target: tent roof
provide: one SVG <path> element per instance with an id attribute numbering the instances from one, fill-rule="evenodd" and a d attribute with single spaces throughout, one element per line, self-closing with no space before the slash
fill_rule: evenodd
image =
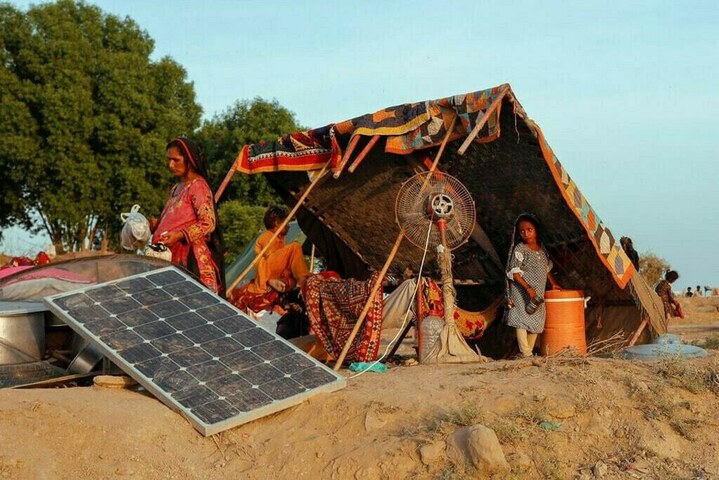
<path id="1" fill-rule="evenodd" d="M 476 204 L 478 228 L 467 243 L 454 250 L 453 274 L 458 284 L 482 285 L 495 292 L 504 288 L 503 264 L 506 260 L 514 220 L 521 212 L 532 212 L 541 220 L 545 231 L 545 244 L 553 258 L 563 287 L 583 290 L 604 305 L 637 305 L 659 334 L 666 328 L 651 295 L 637 296 L 628 284 L 636 271 L 613 234 L 601 220 L 551 150 L 540 129 L 526 114 L 508 84 L 489 89 L 440 99 L 397 106 L 317 129 L 286 135 L 276 141 L 244 146 L 233 167 L 244 173 L 269 173 L 268 179 L 289 204 L 294 204 L 310 184 L 307 173 L 321 168 L 329 162 L 333 173 L 322 179 L 306 198 L 298 214 L 299 224 L 321 253 L 329 250 L 332 243 L 340 250 L 339 269 L 343 274 L 362 277 L 362 272 L 382 267 L 399 232 L 395 219 L 394 204 L 400 185 L 418 171 L 426 171 L 449 129 L 449 140 L 438 169 L 456 177 L 469 189 Z M 391 271 L 399 275 L 407 267 L 417 272 L 423 252 L 405 242 L 391 266 Z M 481 127 L 464 152 L 462 144 L 480 122 Z"/>

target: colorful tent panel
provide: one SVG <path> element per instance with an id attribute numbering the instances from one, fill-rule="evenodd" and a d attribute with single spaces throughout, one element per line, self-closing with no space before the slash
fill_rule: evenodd
<path id="1" fill-rule="evenodd" d="M 344 151 L 352 139 L 358 136 L 370 137 L 379 136 L 384 138 L 384 151 L 391 154 L 406 155 L 416 151 L 439 146 L 453 124 L 453 131 L 449 136 L 450 141 L 461 139 L 470 134 L 495 103 L 500 102 L 491 112 L 473 141 L 480 143 L 491 142 L 499 137 L 502 100 L 509 100 L 514 109 L 513 113 L 524 120 L 536 134 L 543 157 L 562 196 L 584 228 L 599 257 L 620 288 L 625 287 L 635 270 L 616 239 L 594 211 L 560 163 L 545 140 L 540 129 L 526 114 L 507 83 L 496 87 L 434 100 L 395 106 L 317 129 L 284 136 L 275 141 L 245 146 L 237 157 L 236 169 L 247 174 L 289 171 L 305 171 L 316 170 L 329 163 L 336 172 Z M 426 164 L 427 158 L 419 158 Z"/>

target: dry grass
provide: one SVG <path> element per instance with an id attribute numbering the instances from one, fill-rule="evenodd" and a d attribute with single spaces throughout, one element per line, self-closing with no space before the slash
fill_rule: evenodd
<path id="1" fill-rule="evenodd" d="M 702 297 L 680 298 L 679 300 L 685 315 L 685 319 L 673 319 L 671 324 L 678 325 L 709 325 L 713 324 L 716 325 L 719 320 L 719 297 L 714 296 L 710 297 Z"/>
<path id="2" fill-rule="evenodd" d="M 662 377 L 668 380 L 671 385 L 678 386 L 696 394 L 706 392 L 712 392 L 719 395 L 719 365 L 716 360 L 709 365 L 699 366 L 679 358 L 670 358 L 659 362 L 657 369 L 657 373 Z"/>
<path id="3" fill-rule="evenodd" d="M 699 347 L 704 349 L 715 350 L 719 350 L 719 336 L 717 333 L 706 338 L 702 341 L 697 341 L 691 342 L 691 344 Z"/>

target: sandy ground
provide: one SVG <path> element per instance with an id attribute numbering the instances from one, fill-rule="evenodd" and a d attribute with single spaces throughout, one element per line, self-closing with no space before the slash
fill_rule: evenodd
<path id="1" fill-rule="evenodd" d="M 719 418 L 719 352 L 711 349 L 708 359 L 632 362 L 614 358 L 574 358 L 564 357 L 450 366 L 394 366 L 386 373 L 370 373 L 348 380 L 348 387 L 338 392 L 320 395 L 289 409 L 211 437 L 202 437 L 187 421 L 145 392 L 99 387 L 0 390 L 0 478 L 37 479 L 159 478 L 176 479 L 287 479 L 478 478 L 474 472 L 446 459 L 444 447 L 447 436 L 464 425 L 483 424 L 493 429 L 513 470 L 496 478 L 719 478 Z M 705 340 L 719 325 L 718 298 L 686 300 L 687 320 L 672 325 L 673 331 L 704 324 L 712 329 L 679 332 L 688 340 Z"/>

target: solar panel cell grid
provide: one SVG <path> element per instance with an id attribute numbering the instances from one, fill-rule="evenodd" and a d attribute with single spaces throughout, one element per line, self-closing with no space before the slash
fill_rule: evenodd
<path id="1" fill-rule="evenodd" d="M 103 353 L 169 406 L 183 411 L 203 434 L 214 433 L 290 406 L 320 391 L 332 391 L 344 387 L 344 379 L 277 336 L 265 330 L 230 304 L 210 292 L 174 267 L 164 269 L 47 298 L 48 307 L 82 335 L 97 345 Z"/>

